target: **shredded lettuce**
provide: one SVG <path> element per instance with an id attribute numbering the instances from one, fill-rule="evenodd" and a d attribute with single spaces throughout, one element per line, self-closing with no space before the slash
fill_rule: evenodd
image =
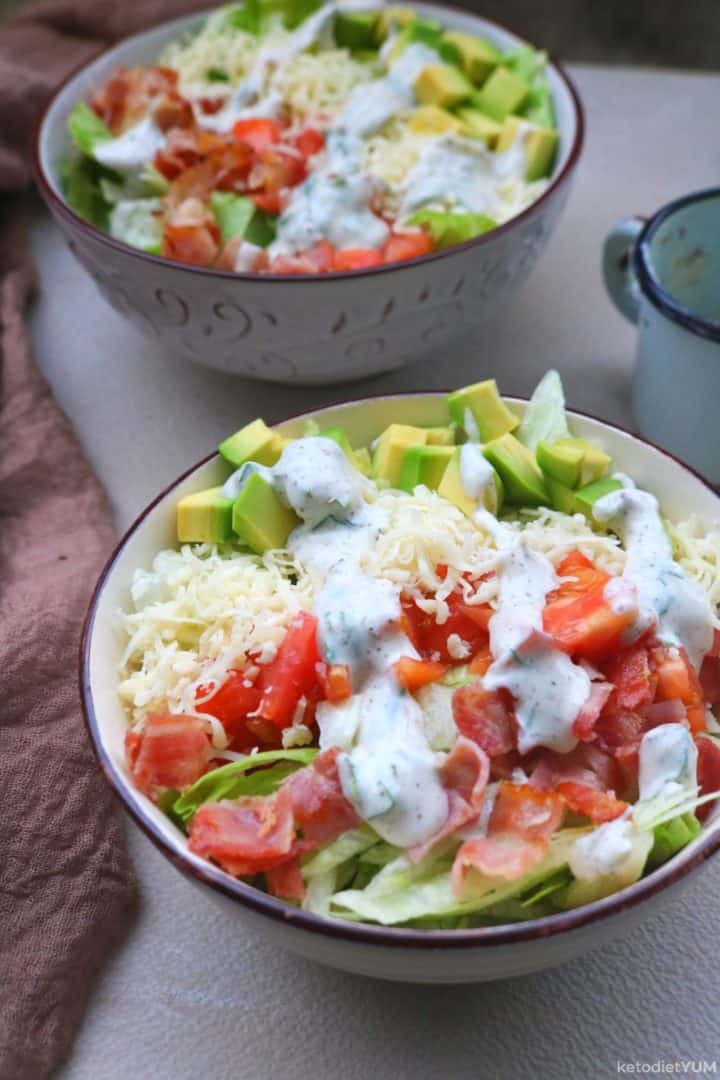
<path id="1" fill-rule="evenodd" d="M 95 148 L 100 142 L 108 141 L 113 138 L 112 132 L 90 107 L 84 102 L 78 102 L 73 108 L 68 119 L 68 127 L 71 135 L 77 147 L 86 155 L 92 156 Z"/>
<path id="2" fill-rule="evenodd" d="M 233 761 L 206 774 L 198 780 L 185 793 L 175 800 L 166 812 L 178 823 L 185 827 L 202 803 L 249 796 L 272 794 L 283 780 L 298 768 L 310 764 L 319 751 L 313 748 L 267 751 L 249 755 L 240 761 Z"/>
<path id="3" fill-rule="evenodd" d="M 521 423 L 516 433 L 519 440 L 529 449 L 534 452 L 539 442 L 552 442 L 570 435 L 567 423 L 564 394 L 561 379 L 557 371 L 551 369 L 541 379 L 531 397 Z"/>
<path id="4" fill-rule="evenodd" d="M 367 825 L 346 832 L 330 843 L 312 854 L 302 866 L 303 879 L 307 882 L 319 875 L 325 874 L 358 855 L 379 842 L 377 834 Z"/>
<path id="5" fill-rule="evenodd" d="M 689 812 L 655 827 L 653 831 L 654 841 L 648 860 L 649 866 L 657 866 L 665 862 L 694 839 L 701 830 L 701 824 L 693 813 Z"/>
<path id="6" fill-rule="evenodd" d="M 67 201 L 76 213 L 91 224 L 103 229 L 108 228 L 110 206 L 103 196 L 100 186 L 100 181 L 103 175 L 101 168 L 92 159 L 77 154 L 65 164 L 62 177 L 64 191 Z"/>
<path id="7" fill-rule="evenodd" d="M 161 201 L 157 198 L 143 198 L 141 199 L 122 199 L 115 206 L 110 214 L 109 223 L 110 232 L 112 236 L 138 249 L 155 254 L 160 254 L 162 247 L 163 227 L 161 215 Z"/>
<path id="8" fill-rule="evenodd" d="M 275 237 L 275 223 L 273 217 L 258 209 L 250 198 L 223 191 L 212 191 L 210 198 L 210 204 L 224 242 L 236 237 L 241 237 L 249 242 L 265 248 Z"/>

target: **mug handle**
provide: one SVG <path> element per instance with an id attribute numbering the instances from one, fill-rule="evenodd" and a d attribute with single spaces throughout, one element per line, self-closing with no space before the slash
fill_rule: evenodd
<path id="1" fill-rule="evenodd" d="M 640 291 L 630 258 L 633 246 L 645 225 L 645 219 L 637 215 L 621 222 L 612 229 L 605 239 L 603 250 L 603 274 L 605 285 L 610 297 L 622 314 L 632 322 L 637 322 L 640 302 Z"/>

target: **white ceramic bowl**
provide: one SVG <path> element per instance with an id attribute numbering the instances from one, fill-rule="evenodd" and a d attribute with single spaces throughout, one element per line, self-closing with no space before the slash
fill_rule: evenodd
<path id="1" fill-rule="evenodd" d="M 561 138 L 557 161 L 549 187 L 534 204 L 510 222 L 466 244 L 403 263 L 357 272 L 295 277 L 232 273 L 184 265 L 138 251 L 87 224 L 66 204 L 58 174 L 70 148 L 66 118 L 77 101 L 87 99 L 118 65 L 152 63 L 164 44 L 198 23 L 204 16 L 196 15 L 169 22 L 123 41 L 75 73 L 52 98 L 39 127 L 35 150 L 35 171 L 39 187 L 73 252 L 95 281 L 101 293 L 117 311 L 175 355 L 233 374 L 284 383 L 306 384 L 346 382 L 399 368 L 446 344 L 463 325 L 480 324 L 498 303 L 508 299 L 530 272 L 556 224 L 566 200 L 583 141 L 583 112 L 577 93 L 560 67 L 550 65 L 549 75 Z M 456 28 L 482 34 L 506 49 L 522 42 L 514 34 L 473 15 L 433 4 L 418 3 L 417 10 Z"/>
<path id="2" fill-rule="evenodd" d="M 81 686 L 86 720 L 96 754 L 108 780 L 126 809 L 159 849 L 192 881 L 207 887 L 218 903 L 237 916 L 237 933 L 255 928 L 278 944 L 306 957 L 347 971 L 400 981 L 461 983 L 487 981 L 559 964 L 640 924 L 681 890 L 691 873 L 720 847 L 720 808 L 716 811 L 695 841 L 661 868 L 616 895 L 569 912 L 514 925 L 458 931 L 421 931 L 358 925 L 312 915 L 248 886 L 188 851 L 186 839 L 156 807 L 134 788 L 123 755 L 126 719 L 116 694 L 121 644 L 114 630 L 114 612 L 129 605 L 129 587 L 135 567 L 149 567 L 159 549 L 175 546 L 175 506 L 180 496 L 221 482 L 228 469 L 214 453 L 171 485 L 143 512 L 119 544 L 97 586 L 85 626 L 81 654 Z M 600 421 L 572 413 L 575 433 L 594 440 L 611 454 L 617 466 L 656 494 L 670 520 L 682 520 L 695 512 L 707 521 L 720 520 L 720 498 L 702 479 L 670 455 L 633 436 Z M 322 427 L 343 425 L 353 445 L 367 444 L 391 422 L 438 426 L 447 420 L 444 394 L 433 393 L 371 399 L 327 408 L 277 425 L 284 436 L 301 436 L 306 419 L 317 419 Z M 521 414 L 525 403 L 509 398 Z"/>

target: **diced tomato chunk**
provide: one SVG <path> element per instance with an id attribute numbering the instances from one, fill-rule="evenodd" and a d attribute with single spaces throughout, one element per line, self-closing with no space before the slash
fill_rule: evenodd
<path id="1" fill-rule="evenodd" d="M 383 257 L 380 249 L 370 248 L 358 248 L 356 249 L 344 249 L 335 252 L 334 256 L 333 269 L 339 271 L 346 271 L 371 267 L 383 264 Z"/>
<path id="2" fill-rule="evenodd" d="M 516 726 L 509 697 L 505 691 L 486 691 L 479 679 L 456 690 L 452 700 L 454 720 L 459 731 L 483 749 L 491 759 L 512 751 L 516 746 Z"/>
<path id="3" fill-rule="evenodd" d="M 720 791 L 720 745 L 715 739 L 705 736 L 699 736 L 694 740 L 698 751 L 697 776 L 700 795 L 705 795 Z M 700 820 L 705 820 L 715 803 L 707 803 L 697 809 L 696 814 Z"/>
<path id="4" fill-rule="evenodd" d="M 127 746 L 133 779 L 137 787 L 146 794 L 154 797 L 167 788 L 182 790 L 196 781 L 206 770 L 211 753 L 211 749 L 205 723 L 197 717 L 180 714 L 160 713 L 148 716 L 144 728 L 140 733 L 130 732 L 127 738 Z"/>
<path id="5" fill-rule="evenodd" d="M 334 252 L 330 244 L 325 240 L 321 240 L 311 248 L 306 250 L 302 253 L 305 258 L 317 272 L 325 272 L 329 271 L 333 268 Z"/>
<path id="6" fill-rule="evenodd" d="M 557 576 L 561 579 L 560 586 L 548 594 L 547 602 L 552 605 L 562 602 L 568 603 L 589 591 L 594 587 L 601 584 L 606 584 L 610 576 L 598 569 L 590 559 L 578 550 L 573 550 L 559 563 L 556 569 Z"/>
<path id="7" fill-rule="evenodd" d="M 685 704 L 690 729 L 694 734 L 706 729 L 705 705 L 702 685 L 684 649 L 670 649 L 659 647 L 653 650 L 653 657 L 657 679 L 657 687 L 656 700 L 661 701 L 679 700 Z"/>
<path id="8" fill-rule="evenodd" d="M 260 679 L 262 696 L 258 712 L 261 717 L 281 728 L 288 726 L 292 723 L 295 710 L 300 700 L 310 692 L 318 678 L 317 666 L 320 662 L 317 640 L 317 619 L 308 613 L 302 612 L 290 625 L 273 661 L 262 668 Z"/>
<path id="9" fill-rule="evenodd" d="M 705 701 L 709 704 L 715 704 L 720 703 L 720 656 L 705 656 L 700 672 L 700 681 Z"/>
<path id="10" fill-rule="evenodd" d="M 556 789 L 557 793 L 561 795 L 569 809 L 575 813 L 586 816 L 595 824 L 600 824 L 614 819 L 622 814 L 628 808 L 629 804 L 607 793 L 579 783 L 566 781 L 559 784 Z"/>
<path id="11" fill-rule="evenodd" d="M 292 138 L 292 143 L 300 152 L 306 158 L 311 157 L 323 149 L 325 142 L 322 132 L 312 128 L 306 128 Z"/>
<path id="12" fill-rule="evenodd" d="M 444 623 L 438 623 L 434 614 L 424 612 L 411 597 L 402 597 L 403 625 L 414 646 L 424 657 L 450 664 L 461 663 L 489 645 L 488 624 L 493 612 L 489 604 L 472 605 L 465 602 L 460 592 L 454 592 L 447 599 L 449 614 Z M 467 656 L 460 659 L 448 643 L 451 637 L 458 639 Z"/>
<path id="13" fill-rule="evenodd" d="M 439 662 L 408 657 L 401 657 L 394 665 L 395 673 L 398 681 L 403 688 L 412 692 L 440 679 L 448 672 L 448 665 Z"/>
<path id="14" fill-rule="evenodd" d="M 306 176 L 306 169 L 304 160 L 295 154 L 281 148 L 268 146 L 260 152 L 258 160 L 251 174 L 252 188 L 267 192 L 278 192 L 283 189 L 293 187 L 300 183 Z"/>
<path id="15" fill-rule="evenodd" d="M 468 666 L 469 674 L 481 676 L 485 674 L 493 662 L 493 659 L 488 639 L 488 643 L 480 647 L 474 654 Z"/>
<path id="16" fill-rule="evenodd" d="M 350 679 L 348 666 L 344 664 L 321 664 L 318 669 L 318 673 L 325 697 L 329 701 L 333 703 L 339 703 L 352 696 L 352 687 Z"/>
<path id="17" fill-rule="evenodd" d="M 597 659 L 610 655 L 621 647 L 624 634 L 634 617 L 633 610 L 615 611 L 605 598 L 605 585 L 600 583 L 571 599 L 561 598 L 546 605 L 543 614 L 543 625 L 546 632 L 552 635 L 558 648 L 573 656 Z"/>
<path id="18" fill-rule="evenodd" d="M 281 213 L 283 205 L 283 192 L 278 190 L 269 192 L 257 193 L 252 193 L 251 198 L 257 207 L 269 214 L 277 215 Z"/>
<path id="19" fill-rule="evenodd" d="M 428 233 L 420 229 L 415 232 L 397 233 L 391 235 L 384 247 L 384 263 L 390 263 L 412 259 L 428 254 L 434 250 L 433 240 Z"/>
<path id="20" fill-rule="evenodd" d="M 259 153 L 268 147 L 281 142 L 283 129 L 281 125 L 277 120 L 271 118 L 253 117 L 238 120 L 233 127 L 233 133 L 237 139 L 251 146 L 256 153 Z"/>
<path id="21" fill-rule="evenodd" d="M 268 747 L 279 745 L 280 739 L 278 729 L 260 718 L 252 715 L 258 709 L 262 693 L 260 686 L 255 682 L 250 681 L 241 671 L 232 671 L 211 697 L 196 705 L 196 711 L 214 716 L 221 722 L 229 739 L 230 747 L 237 750 L 248 750 L 257 745 Z M 201 686 L 198 696 L 204 697 Z"/>

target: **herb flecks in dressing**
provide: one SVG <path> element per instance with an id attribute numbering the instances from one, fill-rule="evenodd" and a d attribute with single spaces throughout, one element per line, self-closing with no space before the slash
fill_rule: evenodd
<path id="1" fill-rule="evenodd" d="M 629 634 L 629 640 L 636 640 L 652 627 L 660 640 L 667 644 L 684 648 L 697 671 L 712 644 L 713 628 L 710 604 L 699 585 L 689 579 L 682 568 L 673 558 L 672 546 L 663 526 L 656 497 L 636 488 L 625 478 L 621 478 L 628 486 L 605 495 L 594 504 L 594 516 L 599 522 L 611 524 L 623 540 L 627 553 L 627 561 L 620 582 L 633 588 L 637 596 L 638 614 Z M 616 579 L 606 587 L 607 600 L 616 607 L 625 602 L 625 595 Z"/>

